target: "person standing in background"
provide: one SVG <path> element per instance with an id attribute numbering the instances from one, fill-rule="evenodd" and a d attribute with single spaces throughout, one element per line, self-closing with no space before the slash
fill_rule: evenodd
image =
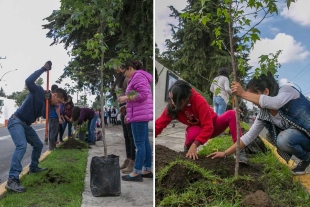
<path id="1" fill-rule="evenodd" d="M 72 138 L 72 120 L 71 122 L 72 114 L 72 110 L 74 106 L 74 103 L 72 101 L 72 97 L 70 96 L 68 96 L 68 99 L 66 103 L 65 104 L 65 112 L 63 125 L 62 126 L 64 132 L 68 124 L 68 138 Z"/>
<path id="2" fill-rule="evenodd" d="M 219 72 L 217 77 L 214 78 L 210 88 L 210 90 L 213 94 L 213 104 L 215 108 L 215 111 L 218 116 L 222 115 L 226 110 L 227 104 L 229 100 L 229 96 L 231 93 L 231 91 L 229 85 L 229 74 L 227 68 L 220 68 Z"/>
<path id="3" fill-rule="evenodd" d="M 135 150 L 136 150 L 133 137 L 131 126 L 131 124 L 126 123 L 125 119 L 126 115 L 126 101 L 119 103 L 119 105 L 120 117 L 123 130 L 123 133 L 125 140 L 126 158 L 120 168 L 122 172 L 127 174 L 132 172 L 134 167 L 135 159 Z M 129 78 L 125 77 L 122 73 L 120 67 L 119 67 L 115 69 L 116 73 L 116 80 L 113 85 L 112 87 L 116 93 L 117 99 L 125 95 L 128 84 Z"/>
<path id="4" fill-rule="evenodd" d="M 148 125 L 149 121 L 153 121 L 153 100 L 152 96 L 151 85 L 153 78 L 151 74 L 143 70 L 141 62 L 137 61 L 128 60 L 123 64 L 121 66 L 122 74 L 129 79 L 128 85 L 126 91 L 126 95 L 118 98 L 118 102 L 121 103 L 126 102 L 126 122 L 131 124 L 132 131 L 136 148 L 136 157 L 133 172 L 125 176 L 122 176 L 122 180 L 127 181 L 135 181 L 139 182 L 143 181 L 143 177 L 146 178 L 153 178 L 152 167 L 152 150 L 149 139 Z"/>

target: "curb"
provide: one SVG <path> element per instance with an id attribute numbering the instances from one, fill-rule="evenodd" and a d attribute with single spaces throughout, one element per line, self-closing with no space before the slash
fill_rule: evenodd
<path id="1" fill-rule="evenodd" d="M 267 145 L 272 151 L 276 156 L 279 161 L 287 166 L 291 169 L 297 164 L 293 160 L 289 160 L 289 162 L 288 164 L 280 157 L 276 151 L 276 147 L 275 147 L 271 144 L 263 137 L 260 135 L 258 136 L 261 138 L 265 145 Z M 294 180 L 299 182 L 305 187 L 309 194 L 310 192 L 310 174 L 307 173 L 303 175 L 298 175 L 293 178 Z"/>
<path id="2" fill-rule="evenodd" d="M 6 191 L 6 188 L 5 187 L 7 183 L 7 181 L 6 181 L 0 185 L 0 198 L 3 197 Z M 25 175 L 28 174 L 29 170 L 29 166 L 31 164 L 26 165 L 28 166 L 25 166 L 19 176 L 19 178 L 23 178 L 21 177 Z M 46 158 L 52 151 L 49 150 L 47 151 L 42 154 L 41 155 L 39 159 L 39 163 L 40 162 Z M 66 140 L 69 138 L 67 137 L 66 137 L 62 140 Z"/>

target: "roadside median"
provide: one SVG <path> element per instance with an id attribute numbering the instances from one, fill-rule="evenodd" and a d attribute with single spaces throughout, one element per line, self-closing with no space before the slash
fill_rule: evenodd
<path id="1" fill-rule="evenodd" d="M 82 200 L 81 194 L 82 195 L 84 188 L 84 183 L 85 171 L 88 154 L 88 145 L 74 140 L 74 141 L 66 139 L 65 143 L 59 146 L 57 150 L 44 152 L 40 158 L 40 167 L 48 168 L 47 170 L 39 173 L 28 175 L 29 169 L 29 165 L 25 167 L 20 175 L 22 185 L 27 188 L 25 193 L 17 193 L 5 190 L 6 181 L 0 187 L 0 193 L 1 197 L 0 204 L 1 207 L 14 206 L 81 206 Z M 71 147 L 66 147 L 69 143 Z"/>

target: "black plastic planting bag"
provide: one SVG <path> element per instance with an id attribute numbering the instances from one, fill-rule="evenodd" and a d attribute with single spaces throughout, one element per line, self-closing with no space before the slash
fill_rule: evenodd
<path id="1" fill-rule="evenodd" d="M 92 194 L 96 197 L 103 196 L 116 196 L 120 195 L 121 191 L 120 171 L 119 162 L 119 156 L 113 155 L 108 155 L 108 156 L 107 160 L 104 156 L 98 157 L 99 156 L 92 157 L 90 169 L 90 186 Z"/>

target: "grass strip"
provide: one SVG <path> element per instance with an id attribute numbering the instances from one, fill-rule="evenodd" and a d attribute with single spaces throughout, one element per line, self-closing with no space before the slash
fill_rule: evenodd
<path id="1" fill-rule="evenodd" d="M 0 201 L 0 207 L 48 207 L 53 206 L 72 207 L 81 206 L 82 200 L 82 193 L 84 189 L 84 182 L 88 153 L 88 149 L 71 149 L 69 150 L 59 149 L 54 151 L 45 159 L 40 163 L 40 167 L 48 168 L 48 170 L 39 173 L 22 176 L 21 183 L 27 190 L 23 193 L 16 193 L 8 191 Z"/>

